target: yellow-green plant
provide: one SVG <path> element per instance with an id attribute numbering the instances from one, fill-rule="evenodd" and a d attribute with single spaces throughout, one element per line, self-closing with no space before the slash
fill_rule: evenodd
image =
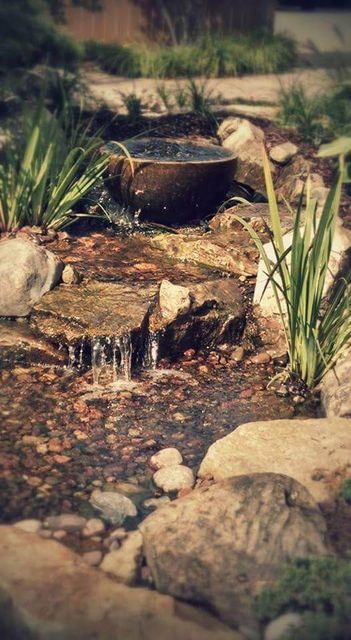
<path id="1" fill-rule="evenodd" d="M 271 283 L 285 333 L 290 371 L 295 374 L 310 387 L 316 385 L 336 362 L 351 340 L 351 323 L 350 304 L 351 282 L 350 274 L 334 283 L 329 294 L 325 297 L 326 279 L 340 201 L 341 190 L 344 172 L 344 157 L 340 155 L 338 175 L 321 212 L 318 211 L 317 202 L 312 198 L 309 180 L 301 197 L 295 215 L 291 242 L 288 247 L 284 241 L 278 206 L 274 190 L 269 161 L 264 152 L 264 169 L 270 216 L 271 238 L 275 259 L 271 260 L 266 250 L 257 234 L 248 223 L 237 217 L 256 243 L 264 262 L 268 279 L 266 284 Z"/>
<path id="2" fill-rule="evenodd" d="M 49 229 L 60 229 L 72 223 L 76 218 L 73 214 L 75 205 L 90 191 L 105 171 L 108 161 L 107 156 L 100 154 L 98 149 L 101 143 L 98 139 L 89 137 L 86 128 L 78 125 L 74 128 L 65 111 L 60 117 L 48 112 L 42 102 L 35 113 L 27 114 L 22 143 L 22 135 L 19 141 L 6 149 L 4 162 L 0 168 L 0 231 L 11 231 L 25 225 L 34 225 Z"/>

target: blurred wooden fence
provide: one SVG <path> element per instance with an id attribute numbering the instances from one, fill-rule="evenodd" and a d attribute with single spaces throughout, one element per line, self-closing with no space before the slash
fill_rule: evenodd
<path id="1" fill-rule="evenodd" d="M 93 39 L 98 41 L 123 43 L 134 42 L 145 42 L 157 40 L 161 41 L 165 39 L 165 31 L 153 0 L 148 0 L 149 10 L 146 17 L 144 13 L 133 0 L 100 0 L 104 10 L 96 12 L 91 12 L 79 7 L 69 6 L 67 10 L 67 22 L 65 29 L 79 40 Z M 275 0 L 207 0 L 204 11 L 201 17 L 201 24 L 206 24 L 209 30 L 214 30 L 224 33 L 230 33 L 265 27 L 271 29 L 273 25 Z"/>

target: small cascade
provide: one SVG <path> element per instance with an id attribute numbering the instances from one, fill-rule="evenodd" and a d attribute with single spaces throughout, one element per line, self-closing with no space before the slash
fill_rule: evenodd
<path id="1" fill-rule="evenodd" d="M 69 371 L 73 371 L 76 365 L 76 349 L 74 345 L 68 345 L 68 359 L 67 370 Z"/>
<path id="2" fill-rule="evenodd" d="M 160 331 L 151 331 L 149 330 L 147 334 L 144 356 L 144 362 L 143 360 L 144 367 L 148 369 L 155 370 L 157 366 L 159 350 L 160 335 Z"/>
<path id="3" fill-rule="evenodd" d="M 116 383 L 118 380 L 119 367 L 120 353 L 120 346 L 118 338 L 114 338 L 112 342 L 112 369 L 113 383 Z"/>
<path id="4" fill-rule="evenodd" d="M 91 359 L 93 379 L 93 384 L 98 386 L 100 374 L 106 363 L 106 353 L 105 346 L 98 337 L 92 340 L 91 353 Z"/>
<path id="5" fill-rule="evenodd" d="M 84 346 L 84 337 L 80 345 L 78 355 L 77 362 L 77 366 L 79 370 L 82 370 L 83 366 L 83 362 Z"/>
<path id="6" fill-rule="evenodd" d="M 116 341 L 118 345 L 120 353 L 120 367 L 123 375 L 126 381 L 131 381 L 132 357 L 132 345 L 130 332 L 119 338 Z"/>

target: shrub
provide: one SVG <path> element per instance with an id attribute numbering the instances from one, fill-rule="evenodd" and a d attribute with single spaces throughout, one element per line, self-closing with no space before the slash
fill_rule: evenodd
<path id="1" fill-rule="evenodd" d="M 86 128 L 79 124 L 72 125 L 70 114 L 65 111 L 59 117 L 52 114 L 45 109 L 42 102 L 34 113 L 26 113 L 23 136 L 6 149 L 3 163 L 0 169 L 0 231 L 13 231 L 24 225 L 37 225 L 47 229 L 60 229 L 74 222 L 73 208 L 92 188 L 101 177 L 107 165 L 107 158 L 98 153 L 99 140 L 88 137 Z"/>
<path id="2" fill-rule="evenodd" d="M 330 94 L 320 94 L 313 96 L 308 96 L 303 86 L 295 83 L 289 87 L 281 89 L 278 120 L 284 125 L 293 125 L 306 140 L 318 144 L 323 141 L 327 141 L 339 135 L 351 135 L 351 86 L 346 83 L 337 89 L 332 90 Z"/>
<path id="3" fill-rule="evenodd" d="M 256 232 L 243 220 L 237 218 L 249 232 L 256 243 L 265 265 L 269 281 L 272 285 L 277 305 L 285 332 L 289 361 L 290 371 L 295 374 L 310 387 L 316 385 L 334 364 L 346 348 L 351 338 L 350 292 L 351 286 L 351 273 L 335 283 L 325 304 L 324 291 L 336 220 L 340 204 L 341 188 L 344 175 L 344 158 L 340 155 L 340 169 L 334 185 L 330 191 L 319 219 L 317 219 L 317 203 L 311 196 L 309 182 L 306 186 L 306 205 L 303 207 L 303 193 L 296 212 L 291 243 L 285 246 L 268 158 L 264 155 L 264 167 L 272 232 L 272 243 L 275 259 L 271 260 Z M 304 225 L 300 224 L 304 217 Z"/>
<path id="4" fill-rule="evenodd" d="M 274 36 L 266 33 L 257 33 L 249 35 L 237 35 L 230 37 L 207 36 L 198 40 L 193 44 L 147 47 L 139 45 L 122 46 L 117 44 L 108 44 L 87 42 L 85 46 L 85 54 L 88 59 L 96 61 L 104 69 L 109 72 L 130 77 L 143 77 L 172 78 L 202 76 L 210 77 L 239 75 L 245 73 L 273 73 L 286 70 L 292 66 L 296 59 L 296 48 L 293 41 L 283 36 L 278 35 Z"/>
<path id="5" fill-rule="evenodd" d="M 351 558 L 324 557 L 318 558 L 296 560 L 285 565 L 282 570 L 280 578 L 273 588 L 265 589 L 256 599 L 254 606 L 255 612 L 262 623 L 266 623 L 284 613 L 291 611 L 296 611 L 302 613 L 303 626 L 285 636 L 287 640 L 348 640 L 350 631 L 351 591 Z"/>
<path id="6" fill-rule="evenodd" d="M 44 61 L 53 66 L 64 66 L 68 68 L 74 68 L 83 53 L 81 47 L 66 35 L 57 31 L 45 10 L 44 4 L 39 0 L 11 0 L 11 2 L 0 3 L 0 72 L 5 73 L 14 68 L 23 67 L 29 67 Z"/>

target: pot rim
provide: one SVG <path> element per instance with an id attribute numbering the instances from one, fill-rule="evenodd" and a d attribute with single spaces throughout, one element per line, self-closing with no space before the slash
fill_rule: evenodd
<path id="1" fill-rule="evenodd" d="M 169 160 L 153 158 L 147 158 L 137 157 L 130 154 L 129 156 L 112 152 L 111 152 L 109 157 L 128 161 L 139 164 L 170 165 L 180 166 L 193 165 L 197 165 L 216 164 L 230 162 L 236 159 L 236 155 L 228 149 L 218 145 L 219 148 L 227 151 L 227 152 L 231 154 L 225 157 L 211 159 Z M 214 147 L 216 150 L 218 146 L 210 143 L 207 145 L 194 141 L 187 141 L 191 144 L 196 147 Z M 161 138 L 159 139 L 168 142 L 185 143 L 187 139 L 171 138 Z M 124 142 L 120 143 L 116 141 L 110 141 L 110 143 L 123 144 L 127 147 Z M 143 137 L 138 140 L 143 140 Z M 107 145 L 104 145 L 105 150 Z"/>

